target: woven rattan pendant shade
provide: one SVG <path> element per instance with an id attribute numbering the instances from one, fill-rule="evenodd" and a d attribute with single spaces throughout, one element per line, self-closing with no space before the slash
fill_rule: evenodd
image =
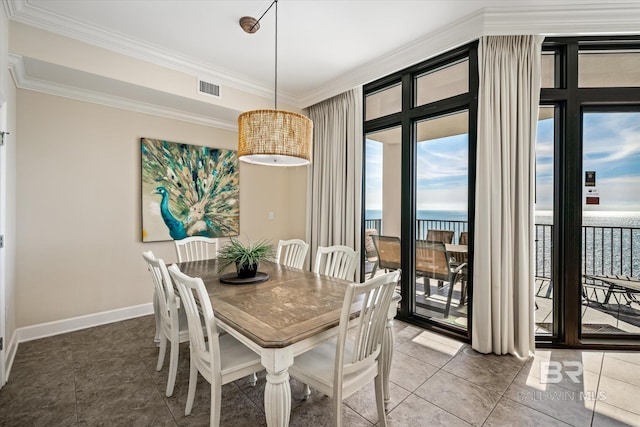
<path id="1" fill-rule="evenodd" d="M 310 164 L 312 157 L 311 153 L 312 147 L 312 133 L 313 125 L 310 119 L 300 114 L 279 110 L 255 110 L 242 113 L 238 119 L 238 130 L 239 134 L 238 153 L 239 159 L 246 162 L 266 165 L 285 166 L 296 166 Z"/>

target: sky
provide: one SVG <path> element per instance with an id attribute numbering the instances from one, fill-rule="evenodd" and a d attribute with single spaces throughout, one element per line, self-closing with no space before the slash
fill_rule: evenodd
<path id="1" fill-rule="evenodd" d="M 467 211 L 468 136 L 464 134 L 443 138 L 435 139 L 424 142 L 419 142 L 417 148 L 417 169 L 418 177 L 417 210 L 452 210 Z M 376 141 L 366 140 L 366 210 L 380 210 L 382 205 L 382 144 Z"/>
<path id="2" fill-rule="evenodd" d="M 584 171 L 596 171 L 596 187 L 600 205 L 586 205 L 583 195 L 583 207 L 585 211 L 640 211 L 640 113 L 627 112 L 619 113 L 585 112 L 583 116 L 583 168 L 582 179 L 584 184 Z M 552 190 L 553 170 L 553 118 L 539 121 L 536 149 L 536 210 L 551 210 L 553 194 Z"/>
<path id="3" fill-rule="evenodd" d="M 586 113 L 584 115 L 584 153 L 582 178 L 584 182 L 584 171 L 596 171 L 596 187 L 600 200 L 600 205 L 584 205 L 585 211 L 640 211 L 640 113 Z M 467 210 L 468 141 L 466 134 L 442 138 L 418 143 L 417 151 L 418 155 L 417 166 L 418 175 L 417 208 L 421 210 Z M 536 149 L 536 211 L 552 210 L 553 190 L 553 118 L 539 121 Z M 375 141 L 366 140 L 366 210 L 382 209 L 382 144 Z"/>

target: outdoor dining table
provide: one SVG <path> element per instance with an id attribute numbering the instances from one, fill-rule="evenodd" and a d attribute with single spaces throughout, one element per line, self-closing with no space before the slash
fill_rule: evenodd
<path id="1" fill-rule="evenodd" d="M 288 369 L 293 363 L 294 357 L 318 345 L 336 335 L 347 281 L 264 261 L 260 263 L 259 272 L 268 274 L 269 278 L 263 282 L 243 284 L 229 284 L 221 282 L 217 259 L 178 263 L 180 270 L 189 276 L 202 278 L 208 292 L 215 315 L 217 326 L 239 340 L 261 356 L 261 361 L 266 370 L 266 384 L 264 393 L 265 415 L 268 426 L 287 426 L 290 418 L 291 398 Z M 382 356 L 384 375 L 384 391 L 385 403 L 389 401 L 389 376 L 393 347 L 392 320 L 395 316 L 400 295 L 396 295 L 391 305 L 383 341 Z"/>

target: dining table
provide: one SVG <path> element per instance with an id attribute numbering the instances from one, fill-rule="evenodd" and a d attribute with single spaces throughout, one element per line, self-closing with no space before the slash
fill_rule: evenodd
<path id="1" fill-rule="evenodd" d="M 258 270 L 262 279 L 268 276 L 267 280 L 253 283 L 231 284 L 219 279 L 227 277 L 218 272 L 218 259 L 177 263 L 181 271 L 189 276 L 202 278 L 208 293 L 218 328 L 230 334 L 260 355 L 262 364 L 266 371 L 266 383 L 264 393 L 265 418 L 268 426 L 288 426 L 291 408 L 291 393 L 288 370 L 296 356 L 337 335 L 339 320 L 348 281 L 327 276 L 266 261 L 261 262 Z M 387 325 L 385 329 L 381 353 L 385 403 L 390 402 L 389 375 L 393 351 L 393 336 L 392 321 L 395 316 L 400 295 L 396 294 L 389 309 Z"/>

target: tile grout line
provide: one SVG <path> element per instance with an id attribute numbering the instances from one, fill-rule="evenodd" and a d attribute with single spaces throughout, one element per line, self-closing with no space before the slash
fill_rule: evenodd
<path id="1" fill-rule="evenodd" d="M 603 373 L 604 362 L 606 354 L 606 351 L 603 351 L 600 368 L 600 371 L 598 377 L 598 382 L 596 388 L 596 401 L 594 404 L 591 416 L 591 419 L 590 426 L 593 426 L 593 422 L 594 422 L 597 404 L 598 403 L 597 398 L 601 380 Z"/>

